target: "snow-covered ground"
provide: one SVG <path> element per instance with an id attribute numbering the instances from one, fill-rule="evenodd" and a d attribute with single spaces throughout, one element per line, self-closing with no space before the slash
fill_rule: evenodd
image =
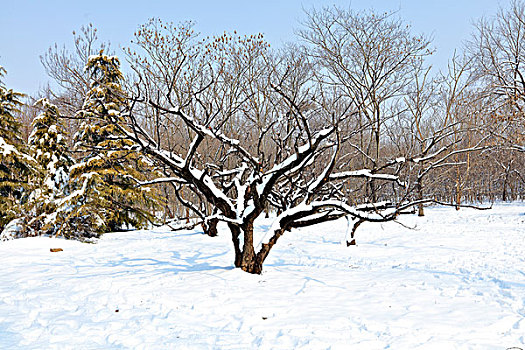
<path id="1" fill-rule="evenodd" d="M 122 348 L 145 349 L 382 349 L 506 349 L 512 347 L 525 348 L 525 203 L 497 204 L 491 211 L 462 210 L 458 212 L 451 208 L 429 208 L 424 218 L 409 215 L 402 218 L 404 225 L 417 227 L 412 231 L 396 223 L 362 225 L 357 232 L 357 246 L 347 247 L 341 244 L 346 230 L 346 220 L 290 232 L 283 236 L 269 256 L 263 275 L 250 275 L 232 267 L 233 255 L 227 232 L 221 231 L 221 237 L 210 238 L 195 232 L 172 232 L 167 229 L 108 234 L 95 245 L 49 238 L 30 238 L 0 243 L 0 349 L 103 349 Z M 269 219 L 259 222 L 260 231 L 272 225 Z M 62 252 L 51 253 L 49 248 L 63 248 Z"/>

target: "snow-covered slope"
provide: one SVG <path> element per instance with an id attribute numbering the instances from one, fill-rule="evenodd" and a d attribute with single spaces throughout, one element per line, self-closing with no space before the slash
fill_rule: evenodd
<path id="1" fill-rule="evenodd" d="M 0 243 L 0 349 L 103 349 L 122 348 L 145 349 L 350 349 L 455 349 L 503 349 L 525 345 L 525 203 L 498 204 L 492 211 L 462 210 L 458 212 L 451 208 L 430 208 L 423 219 L 410 215 L 402 218 L 404 224 L 418 227 L 410 230 L 398 224 L 362 224 L 357 233 L 357 246 L 347 247 L 341 244 L 346 230 L 346 220 L 287 233 L 270 254 L 263 275 L 250 275 L 232 268 L 233 255 L 227 233 L 223 230 L 218 238 L 210 238 L 195 232 L 172 232 L 166 229 L 108 234 L 95 245 L 49 238 L 29 238 Z M 271 225 L 271 220 L 258 222 L 260 232 Z M 62 248 L 63 252 L 51 253 L 49 248 Z"/>

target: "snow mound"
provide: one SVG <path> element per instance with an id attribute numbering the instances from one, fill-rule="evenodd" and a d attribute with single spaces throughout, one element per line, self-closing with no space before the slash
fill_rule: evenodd
<path id="1" fill-rule="evenodd" d="M 14 219 L 12 220 L 8 223 L 0 234 L 0 241 L 5 241 L 14 239 L 20 236 L 24 229 L 24 218 L 17 218 L 19 219 Z"/>

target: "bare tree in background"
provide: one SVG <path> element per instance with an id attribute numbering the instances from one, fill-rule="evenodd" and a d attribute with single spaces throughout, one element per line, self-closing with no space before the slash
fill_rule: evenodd
<path id="1" fill-rule="evenodd" d="M 490 19 L 485 18 L 480 20 L 476 26 L 476 32 L 468 45 L 468 49 L 476 65 L 476 72 L 484 89 L 485 96 L 492 98 L 492 113 L 493 121 L 507 124 L 500 136 L 513 148 L 521 151 L 525 150 L 525 119 L 524 115 L 525 101 L 525 3 L 520 0 L 513 0 L 508 9 L 501 8 L 495 17 Z"/>
<path id="2" fill-rule="evenodd" d="M 414 77 L 415 90 L 407 95 L 406 102 L 411 121 L 410 128 L 406 133 L 413 136 L 415 144 L 415 149 L 411 156 L 406 158 L 407 162 L 415 168 L 417 174 L 414 181 L 415 191 L 419 200 L 424 198 L 425 187 L 428 187 L 428 193 L 436 197 L 440 191 L 434 190 L 437 183 L 444 181 L 443 175 L 455 168 L 455 184 L 454 188 L 456 208 L 460 207 L 462 196 L 462 189 L 469 183 L 468 178 L 470 171 L 471 157 L 474 153 L 492 148 L 490 144 L 492 133 L 480 123 L 479 116 L 482 106 L 477 95 L 472 88 L 474 80 L 470 70 L 470 60 L 456 55 L 450 60 L 447 71 L 439 78 L 429 81 L 428 70 L 422 71 L 421 77 Z M 422 202 L 418 209 L 418 216 L 425 215 Z M 428 180 L 428 186 L 423 185 Z"/>
<path id="3" fill-rule="evenodd" d="M 509 186 L 512 182 L 517 193 L 523 193 L 525 186 L 524 178 L 525 166 L 523 159 L 523 153 L 525 149 L 525 42 L 525 3 L 521 0 L 513 0 L 508 8 L 501 7 L 494 17 L 481 19 L 476 24 L 476 29 L 471 40 L 467 45 L 467 50 L 473 61 L 474 65 L 473 69 L 478 79 L 478 86 L 485 105 L 484 122 L 497 132 L 499 149 L 495 150 L 487 160 L 498 165 L 493 167 L 485 167 L 481 172 L 491 171 L 491 179 L 482 190 L 491 189 L 488 194 L 491 198 L 500 197 L 507 201 Z"/>
<path id="4" fill-rule="evenodd" d="M 356 12 L 335 7 L 327 7 L 320 10 L 312 10 L 307 13 L 305 28 L 299 32 L 299 36 L 307 43 L 309 55 L 316 64 L 317 77 L 322 83 L 337 89 L 337 95 L 353 101 L 357 107 L 359 124 L 362 128 L 358 142 L 352 145 L 361 155 L 361 166 L 370 168 L 373 173 L 384 167 L 384 155 L 381 151 L 384 130 L 388 125 L 389 120 L 397 117 L 399 110 L 391 107 L 406 93 L 406 89 L 425 56 L 430 55 L 429 40 L 422 36 L 415 36 L 410 32 L 410 28 L 393 13 Z M 378 191 L 376 181 L 370 178 L 369 185 L 369 196 L 372 201 L 378 200 Z"/>
<path id="5" fill-rule="evenodd" d="M 109 44 L 104 42 L 99 42 L 96 28 L 91 23 L 81 27 L 80 32 L 73 31 L 74 47 L 73 51 L 68 50 L 65 45 L 61 47 L 57 44 L 49 48 L 45 54 L 40 56 L 40 60 L 48 75 L 59 86 L 58 91 L 51 87 L 47 88 L 44 94 L 54 102 L 65 116 L 74 116 L 76 112 L 82 108 L 83 101 L 90 88 L 90 78 L 88 73 L 84 68 L 88 60 L 89 56 L 97 54 L 102 50 L 105 52 L 110 52 Z"/>

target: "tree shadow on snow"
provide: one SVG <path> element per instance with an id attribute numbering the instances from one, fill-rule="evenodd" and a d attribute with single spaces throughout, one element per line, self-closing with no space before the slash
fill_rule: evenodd
<path id="1" fill-rule="evenodd" d="M 227 252 L 203 256 L 202 253 L 197 253 L 192 256 L 181 258 L 177 252 L 173 252 L 173 259 L 165 260 L 150 258 L 128 258 L 124 257 L 119 261 L 113 263 L 117 266 L 123 266 L 145 271 L 149 273 L 153 272 L 172 273 L 177 274 L 180 272 L 197 272 L 219 270 L 229 270 L 233 269 L 233 266 L 224 266 L 216 265 L 207 261 L 210 259 L 227 254 Z"/>
<path id="2" fill-rule="evenodd" d="M 225 251 L 220 253 L 210 254 L 205 254 L 198 252 L 190 256 L 181 257 L 178 252 L 173 252 L 171 257 L 166 259 L 146 257 L 132 257 L 122 256 L 105 261 L 99 261 L 93 264 L 77 266 L 77 278 L 92 277 L 90 273 L 85 274 L 85 272 L 93 271 L 97 271 L 97 275 L 127 276 L 140 275 L 160 275 L 164 274 L 171 275 L 176 275 L 180 273 L 188 272 L 225 271 L 234 269 L 232 265 L 222 266 L 217 264 L 210 260 L 227 254 L 229 252 Z"/>

